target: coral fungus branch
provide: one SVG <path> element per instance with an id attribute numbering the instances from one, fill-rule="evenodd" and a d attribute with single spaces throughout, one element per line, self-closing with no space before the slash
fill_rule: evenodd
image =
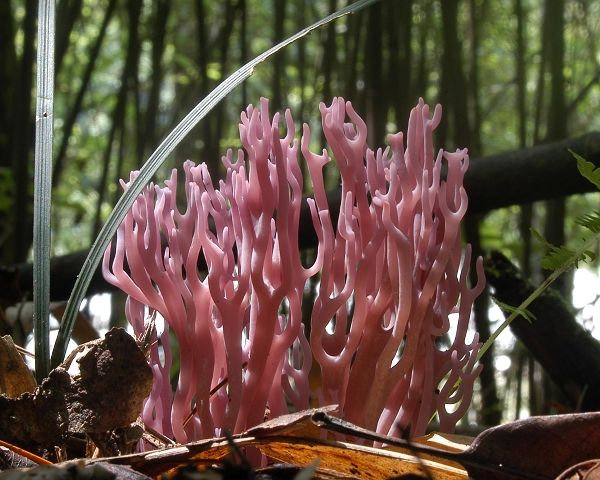
<path id="1" fill-rule="evenodd" d="M 266 98 L 255 108 L 251 106 L 241 115 L 240 134 L 243 150 L 225 155 L 226 176 L 215 188 L 205 165 L 184 164 L 186 211 L 177 208 L 177 172 L 162 187 L 150 186 L 141 194 L 119 229 L 112 263 L 107 249 L 103 266 L 105 277 L 129 295 L 127 315 L 137 333 L 144 328 L 144 317 L 158 312 L 166 324 L 150 355 L 156 382 L 142 414 L 150 426 L 182 441 L 221 434 L 224 429 L 239 432 L 262 421 L 265 416 L 308 407 L 312 394 L 321 404 L 338 403 L 341 415 L 357 424 L 396 436 L 400 430 L 422 435 L 432 414 L 438 413 L 441 427 L 449 431 L 466 411 L 480 367 L 476 363 L 479 339 L 466 340 L 472 303 L 485 287 L 480 259 L 477 263 L 477 284 L 471 288 L 467 283 L 471 252 L 468 246 L 463 256 L 459 228 L 468 204 L 463 182 L 468 165 L 467 150 L 433 152 L 433 131 L 442 119 L 439 105 L 431 112 L 422 99 L 411 112 L 406 137 L 401 133 L 388 136 L 388 148 L 373 150 L 367 146 L 367 127 L 350 103 L 336 97 L 330 106 L 320 105 L 323 130 L 331 151 L 311 152 L 311 129 L 305 124 L 298 140 L 290 112 L 284 113 L 285 135 L 280 135 L 280 114 L 270 117 Z M 314 264 L 303 266 L 298 245 L 303 179 L 299 156 L 307 163 L 313 194 L 308 203 L 318 244 Z M 334 160 L 340 174 L 341 197 L 336 225 L 331 218 L 325 190 L 324 167 Z M 305 286 L 315 276 L 318 285 L 310 322 L 310 339 L 305 337 L 302 313 Z M 169 331 L 179 341 L 179 382 L 173 395 L 169 387 L 170 366 Z M 310 390 L 308 376 L 313 360 L 320 366 L 321 382 L 315 391 Z M 208 274 L 198 271 L 199 258 L 207 264 Z M 161 238 L 166 239 L 167 249 L 161 249 Z"/>

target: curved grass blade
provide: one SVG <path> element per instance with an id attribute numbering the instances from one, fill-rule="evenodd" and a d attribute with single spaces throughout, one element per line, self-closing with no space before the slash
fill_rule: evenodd
<path id="1" fill-rule="evenodd" d="M 34 182 L 33 258 L 34 343 L 35 347 L 35 370 L 38 383 L 48 374 L 50 365 L 49 338 L 50 240 L 51 232 L 50 228 L 53 122 L 54 64 L 55 0 L 40 0 L 38 14 L 37 83 L 36 106 L 36 126 Z"/>
<path id="2" fill-rule="evenodd" d="M 380 0 L 359 0 L 337 11 L 305 28 L 283 41 L 267 50 L 243 66 L 224 80 L 187 115 L 167 136 L 145 163 L 136 179 L 122 195 L 92 246 L 72 291 L 64 313 L 56 342 L 52 354 L 52 366 L 55 367 L 61 363 L 65 355 L 68 342 L 70 338 L 75 318 L 95 270 L 112 237 L 136 198 L 150 180 L 155 172 L 192 128 L 203 118 L 231 91 L 252 75 L 254 68 L 271 56 L 311 32 L 344 15 L 358 11 Z"/>

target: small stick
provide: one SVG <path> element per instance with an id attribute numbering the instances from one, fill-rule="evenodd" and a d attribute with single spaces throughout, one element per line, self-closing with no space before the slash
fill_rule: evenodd
<path id="1" fill-rule="evenodd" d="M 52 465 L 53 463 L 39 456 L 19 447 L 7 442 L 0 440 L 0 446 L 4 447 L 19 455 L 28 459 L 38 464 L 45 465 Z"/>
<path id="2" fill-rule="evenodd" d="M 224 377 L 209 393 L 209 396 L 211 396 L 215 393 L 221 388 L 228 382 L 228 377 Z M 184 427 L 188 424 L 191 419 L 197 412 L 197 405 L 194 405 L 191 411 L 186 418 L 183 424 Z M 242 363 L 242 368 L 245 368 L 247 366 L 247 362 Z"/>

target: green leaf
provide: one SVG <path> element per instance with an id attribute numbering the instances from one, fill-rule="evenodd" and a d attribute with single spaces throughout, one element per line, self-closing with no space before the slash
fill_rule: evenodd
<path id="1" fill-rule="evenodd" d="M 536 240 L 537 240 L 541 243 L 548 249 L 554 248 L 554 245 L 547 241 L 545 237 L 539 232 L 535 229 L 534 228 L 530 228 L 530 230 Z"/>
<path id="2" fill-rule="evenodd" d="M 92 277 L 110 241 L 135 199 L 169 155 L 189 132 L 204 117 L 231 91 L 252 75 L 254 68 L 280 50 L 313 31 L 344 15 L 356 12 L 380 0 L 359 0 L 329 15 L 267 50 L 240 68 L 224 80 L 187 115 L 167 136 L 149 158 L 141 169 L 139 174 L 120 198 L 112 212 L 93 243 L 72 291 L 63 316 L 52 355 L 52 367 L 58 366 L 64 358 L 75 319 Z"/>
<path id="3" fill-rule="evenodd" d="M 593 212 L 593 213 L 581 215 L 575 219 L 575 223 L 584 227 L 594 233 L 600 233 L 600 212 Z"/>
<path id="4" fill-rule="evenodd" d="M 565 246 L 552 246 L 549 251 L 542 259 L 541 264 L 544 269 L 549 270 L 555 270 L 571 263 L 578 264 L 578 262 L 585 259 L 585 252 L 583 252 L 579 258 L 576 258 L 575 251 Z"/>
<path id="5" fill-rule="evenodd" d="M 505 303 L 501 301 L 495 297 L 492 297 L 494 302 L 505 312 L 510 314 L 514 314 L 517 316 L 521 316 L 526 319 L 530 323 L 537 319 L 533 313 L 526 309 L 521 309 L 518 307 L 514 307 Z"/>
<path id="6" fill-rule="evenodd" d="M 536 229 L 530 228 L 531 232 L 536 239 L 545 246 L 548 251 L 541 261 L 541 266 L 546 270 L 556 270 L 565 267 L 578 266 L 580 261 L 589 262 L 594 260 L 596 255 L 592 250 L 584 250 L 578 253 L 574 249 L 564 246 L 557 246 L 549 243 Z M 594 233 L 600 233 L 600 216 L 596 213 L 583 215 L 575 220 L 576 223 L 589 229 Z"/>
<path id="7" fill-rule="evenodd" d="M 593 163 L 588 161 L 573 151 L 569 149 L 569 152 L 573 155 L 577 162 L 579 173 L 596 186 L 596 188 L 600 190 L 600 168 L 596 168 L 596 167 Z"/>
<path id="8" fill-rule="evenodd" d="M 53 120 L 55 5 L 54 0 L 40 0 L 38 14 L 37 88 L 36 99 L 36 124 L 34 186 L 33 254 L 34 343 L 35 347 L 35 370 L 38 383 L 50 373 L 49 328 L 50 277 L 51 199 Z"/>

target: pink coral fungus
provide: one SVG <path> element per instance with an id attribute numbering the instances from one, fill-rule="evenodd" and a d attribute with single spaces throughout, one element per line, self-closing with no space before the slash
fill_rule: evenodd
<path id="1" fill-rule="evenodd" d="M 230 150 L 224 159 L 227 175 L 215 188 L 205 164 L 184 163 L 186 208 L 182 213 L 177 206 L 177 173 L 175 169 L 164 187 L 149 186 L 136 201 L 118 231 L 112 264 L 107 250 L 103 266 L 105 277 L 128 295 L 127 316 L 137 334 L 143 330 L 146 317 L 157 311 L 165 320 L 165 328 L 150 354 L 155 386 L 144 406 L 143 419 L 152 427 L 182 442 L 221 434 L 226 429 L 237 433 L 270 417 L 308 407 L 312 395 L 321 405 L 338 404 L 343 418 L 385 434 L 397 435 L 406 429 L 413 435 L 423 434 L 432 415 L 437 413 L 442 430 L 451 430 L 466 411 L 480 367 L 475 364 L 479 337 L 466 341 L 472 303 L 484 287 L 481 258 L 477 262 L 477 285 L 469 287 L 470 246 L 461 251 L 460 224 L 468 205 L 462 179 L 469 164 L 466 150 L 434 153 L 432 135 L 442 116 L 439 105 L 432 114 L 422 99 L 411 113 L 406 138 L 400 133 L 389 136 L 389 147 L 375 151 L 367 147 L 367 127 L 350 103 L 336 97 L 330 106 L 320 105 L 323 130 L 331 151 L 310 152 L 311 131 L 306 124 L 299 142 L 289 110 L 285 115 L 286 136 L 280 137 L 279 114 L 269 117 L 267 99 L 262 99 L 259 109 L 251 106 L 241 115 L 240 136 L 243 147 L 235 159 Z M 299 244 L 303 179 L 298 150 L 307 163 L 313 192 L 308 202 L 318 243 L 314 264 L 303 266 Z M 341 198 L 336 225 L 332 219 L 324 184 L 324 167 L 333 157 L 341 177 Z M 305 288 L 310 277 L 319 279 L 310 322 L 310 340 L 306 338 L 302 317 Z M 174 394 L 170 388 L 170 331 L 179 343 L 179 377 Z M 321 381 L 316 391 L 310 391 L 308 374 L 314 360 L 320 365 Z"/>

